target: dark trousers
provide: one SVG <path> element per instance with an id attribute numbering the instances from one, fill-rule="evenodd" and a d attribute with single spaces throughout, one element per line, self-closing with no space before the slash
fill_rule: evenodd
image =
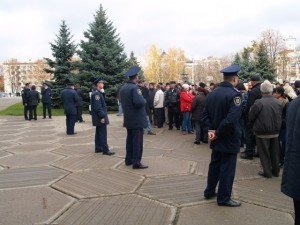
<path id="1" fill-rule="evenodd" d="M 224 203 L 228 202 L 231 198 L 232 190 L 235 174 L 236 168 L 237 154 L 231 154 L 215 151 L 213 149 L 211 156 L 211 161 L 209 167 L 207 182 L 207 187 L 205 190 L 204 195 L 207 196 L 214 194 L 216 187 L 219 181 L 217 197 L 217 203 Z"/>
<path id="2" fill-rule="evenodd" d="M 286 127 L 282 127 L 280 130 L 279 136 L 280 146 L 280 162 L 283 163 L 284 161 L 285 154 L 286 138 L 287 133 L 285 132 L 287 132 Z"/>
<path id="3" fill-rule="evenodd" d="M 247 121 L 246 123 L 246 127 L 245 132 L 246 137 L 245 138 L 246 145 L 245 154 L 248 156 L 254 156 L 255 152 L 255 136 L 252 130 L 252 126 L 249 125 Z"/>
<path id="4" fill-rule="evenodd" d="M 51 103 L 43 103 L 43 118 L 46 118 L 46 111 L 48 111 L 48 115 L 50 119 L 52 116 L 51 107 Z"/>
<path id="5" fill-rule="evenodd" d="M 37 105 L 32 105 L 34 106 L 30 106 L 29 113 L 29 120 L 35 119 L 36 121 L 37 119 Z"/>
<path id="6" fill-rule="evenodd" d="M 157 126 L 158 128 L 162 128 L 163 127 L 164 119 L 164 108 L 155 108 L 155 113 L 157 120 Z"/>
<path id="7" fill-rule="evenodd" d="M 168 109 L 168 113 L 169 127 L 171 129 L 173 129 L 173 124 L 175 123 L 176 128 L 179 129 L 180 129 L 179 111 L 176 107 L 170 107 L 169 105 Z"/>
<path id="8" fill-rule="evenodd" d="M 24 105 L 24 116 L 25 120 L 28 120 L 29 119 L 28 115 L 29 115 L 30 106 L 26 105 Z"/>
<path id="9" fill-rule="evenodd" d="M 257 147 L 260 159 L 263 169 L 264 174 L 268 177 L 272 178 L 272 175 L 278 177 L 280 169 L 279 164 L 280 153 L 279 152 L 279 142 L 278 137 L 274 138 L 260 138 L 256 137 L 256 139 Z"/>
<path id="10" fill-rule="evenodd" d="M 195 141 L 198 141 L 199 142 L 204 140 L 201 140 L 201 133 L 202 135 L 201 128 L 201 121 L 193 121 L 194 125 L 195 125 L 195 129 L 196 133 Z"/>
<path id="11" fill-rule="evenodd" d="M 157 123 L 155 113 L 154 107 L 150 107 L 149 118 L 151 123 L 154 123 L 152 124 L 157 125 Z"/>
<path id="12" fill-rule="evenodd" d="M 69 136 L 69 134 L 74 134 L 74 129 L 77 118 L 77 115 L 66 115 L 66 130 L 67 128 L 66 132 Z"/>
<path id="13" fill-rule="evenodd" d="M 300 201 L 299 201 L 295 199 L 293 199 L 294 201 L 295 218 L 295 225 L 300 225 Z"/>
<path id="14" fill-rule="evenodd" d="M 128 164 L 139 165 L 141 162 L 143 151 L 143 129 L 127 129 L 126 151 L 125 163 Z"/>
<path id="15" fill-rule="evenodd" d="M 83 108 L 82 106 L 77 106 L 77 121 L 82 122 L 83 122 L 82 114 Z"/>
<path id="16" fill-rule="evenodd" d="M 95 152 L 103 152 L 105 153 L 109 151 L 109 149 L 107 141 L 107 126 L 106 124 L 102 124 L 104 125 L 96 126 L 95 139 Z"/>

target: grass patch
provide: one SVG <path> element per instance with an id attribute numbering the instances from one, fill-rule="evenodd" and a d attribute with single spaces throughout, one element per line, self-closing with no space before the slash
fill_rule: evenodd
<path id="1" fill-rule="evenodd" d="M 12 105 L 5 109 L 1 111 L 0 112 L 0 116 L 23 116 L 24 108 L 23 104 L 22 103 L 19 103 Z M 62 109 L 52 109 L 52 115 L 55 116 L 63 116 L 64 114 L 64 110 Z M 42 104 L 39 104 L 37 108 L 37 115 L 39 116 L 43 116 L 43 111 Z"/>

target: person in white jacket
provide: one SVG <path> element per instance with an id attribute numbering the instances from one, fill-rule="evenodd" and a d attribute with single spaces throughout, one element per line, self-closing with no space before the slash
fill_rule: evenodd
<path id="1" fill-rule="evenodd" d="M 156 87 L 157 90 L 155 94 L 154 101 L 154 105 L 155 115 L 157 119 L 157 126 L 158 128 L 162 128 L 163 127 L 164 119 L 164 93 L 161 89 L 161 85 L 158 84 Z"/>

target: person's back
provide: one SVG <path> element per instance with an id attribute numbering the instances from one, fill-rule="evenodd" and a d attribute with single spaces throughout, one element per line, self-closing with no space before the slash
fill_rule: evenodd
<path id="1" fill-rule="evenodd" d="M 66 115 L 75 115 L 77 114 L 77 110 L 76 105 L 79 99 L 78 95 L 77 95 L 76 91 L 70 88 L 67 88 L 62 91 L 61 96 L 62 102 L 63 100 L 64 111 Z"/>
<path id="2" fill-rule="evenodd" d="M 39 95 L 38 91 L 34 90 L 30 90 L 29 95 L 29 104 L 30 106 L 34 106 L 38 105 L 39 101 L 40 97 L 39 99 Z"/>

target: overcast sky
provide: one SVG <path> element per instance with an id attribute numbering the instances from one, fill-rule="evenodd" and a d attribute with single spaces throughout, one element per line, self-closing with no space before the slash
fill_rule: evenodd
<path id="1" fill-rule="evenodd" d="M 126 52 L 134 51 L 138 57 L 144 56 L 150 45 L 155 44 L 159 47 L 166 50 L 171 47 L 178 47 L 183 49 L 189 57 L 195 58 L 211 56 L 222 56 L 234 53 L 249 45 L 252 40 L 257 39 L 262 31 L 270 28 L 280 30 L 285 37 L 291 35 L 297 38 L 297 44 L 300 44 L 300 0 L 208 0 L 204 1 L 190 0 L 88 0 L 81 1 L 67 0 L 0 0 L 0 62 L 14 57 L 20 60 L 35 60 L 39 58 L 51 56 L 49 43 L 55 39 L 55 35 L 58 31 L 61 20 L 65 19 L 71 30 L 75 42 L 79 43 L 83 36 L 83 31 L 87 30 L 88 26 L 93 20 L 93 16 L 101 3 L 120 34 L 121 39 L 125 46 Z"/>

